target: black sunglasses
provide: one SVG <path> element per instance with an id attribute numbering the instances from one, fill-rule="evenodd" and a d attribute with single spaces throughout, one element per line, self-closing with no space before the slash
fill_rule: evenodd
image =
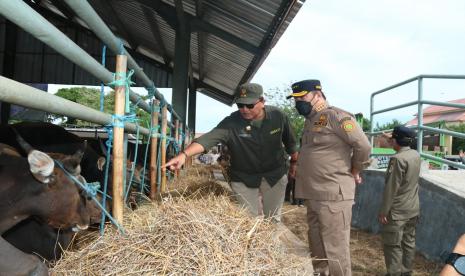
<path id="1" fill-rule="evenodd" d="M 242 108 L 246 107 L 248 109 L 253 109 L 258 102 L 261 102 L 259 101 L 253 104 L 249 104 L 237 103 L 236 104 L 239 109 Z"/>

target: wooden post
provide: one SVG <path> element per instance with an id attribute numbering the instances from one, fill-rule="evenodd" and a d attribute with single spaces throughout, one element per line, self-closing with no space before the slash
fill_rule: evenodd
<path id="1" fill-rule="evenodd" d="M 150 161 L 150 197 L 153 201 L 155 199 L 157 192 L 157 182 L 156 184 L 157 176 L 157 160 L 158 138 L 158 130 L 157 133 L 151 136 Z M 152 120 L 152 129 L 158 129 L 159 124 L 158 123 L 158 119 L 159 111 L 157 111 L 159 107 L 159 100 L 154 99 L 152 103 L 154 110 L 151 120 Z"/>
<path id="2" fill-rule="evenodd" d="M 123 159 L 124 127 L 118 126 L 113 126 L 113 170 L 112 174 L 113 178 L 113 216 L 118 223 L 122 226 L 123 220 Z M 115 103 L 114 114 L 122 116 L 125 114 L 125 85 L 115 86 Z M 127 69 L 127 57 L 124 55 L 116 55 L 116 70 L 115 79 L 117 80 L 123 78 L 120 76 L 124 75 Z"/>
<path id="3" fill-rule="evenodd" d="M 168 106 L 164 105 L 162 111 L 162 119 L 161 138 L 161 163 L 163 167 L 166 163 L 166 144 L 167 124 L 167 107 Z M 162 173 L 161 178 L 161 193 L 166 192 L 166 171 L 165 169 Z"/>
<path id="4" fill-rule="evenodd" d="M 178 145 L 179 128 L 179 124 L 180 124 L 179 120 L 176 119 L 175 121 L 175 125 L 174 138 L 173 136 L 174 140 L 174 144 L 175 142 L 177 147 L 179 144 Z M 177 179 L 179 176 L 179 170 L 178 168 L 175 172 L 175 178 Z"/>

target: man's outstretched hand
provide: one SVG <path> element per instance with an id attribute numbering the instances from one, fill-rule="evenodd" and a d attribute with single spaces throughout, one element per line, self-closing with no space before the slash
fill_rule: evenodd
<path id="1" fill-rule="evenodd" d="M 167 168 L 172 171 L 179 170 L 183 166 L 186 161 L 187 156 L 183 153 L 181 153 L 173 158 L 169 161 L 163 166 L 162 165 L 162 170 L 166 170 L 166 168 Z"/>

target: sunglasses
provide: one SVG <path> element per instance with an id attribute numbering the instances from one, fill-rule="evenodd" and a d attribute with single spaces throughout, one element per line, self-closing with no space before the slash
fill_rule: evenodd
<path id="1" fill-rule="evenodd" d="M 239 109 L 246 107 L 248 109 L 253 109 L 258 102 L 261 102 L 259 101 L 253 104 L 249 104 L 237 103 L 236 104 Z"/>

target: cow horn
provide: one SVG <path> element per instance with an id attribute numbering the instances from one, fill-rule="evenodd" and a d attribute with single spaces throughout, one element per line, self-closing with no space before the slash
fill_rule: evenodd
<path id="1" fill-rule="evenodd" d="M 21 147 L 27 154 L 31 153 L 34 149 L 33 148 L 30 144 L 25 141 L 16 129 L 12 127 L 13 132 L 16 134 L 16 139 L 18 143 Z"/>

